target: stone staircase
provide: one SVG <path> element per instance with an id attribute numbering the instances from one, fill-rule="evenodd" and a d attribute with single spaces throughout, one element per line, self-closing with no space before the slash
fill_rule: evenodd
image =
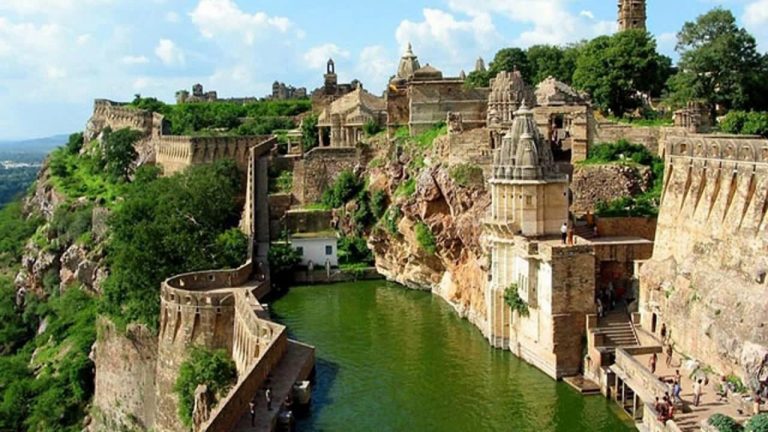
<path id="1" fill-rule="evenodd" d="M 574 225 L 574 231 L 575 235 L 580 237 L 586 240 L 590 240 L 595 238 L 594 232 L 593 228 L 589 226 L 583 221 L 577 221 Z"/>
<path id="2" fill-rule="evenodd" d="M 605 317 L 599 319 L 597 327 L 594 332 L 605 335 L 604 346 L 612 348 L 628 346 L 640 346 L 639 341 L 632 325 L 630 316 L 622 305 L 618 305 L 615 309 L 607 312 Z"/>

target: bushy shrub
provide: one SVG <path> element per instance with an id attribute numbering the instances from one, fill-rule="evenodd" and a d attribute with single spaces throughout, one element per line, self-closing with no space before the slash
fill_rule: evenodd
<path id="1" fill-rule="evenodd" d="M 615 143 L 604 143 L 593 146 L 589 149 L 588 156 L 584 163 L 592 163 L 601 164 L 622 161 L 633 162 L 638 164 L 650 166 L 657 157 L 652 154 L 647 148 L 641 145 L 631 143 L 625 139 L 621 139 Z"/>
<path id="2" fill-rule="evenodd" d="M 410 197 L 414 195 L 416 191 L 416 180 L 412 178 L 400 183 L 395 191 L 395 195 L 397 196 Z"/>
<path id="3" fill-rule="evenodd" d="M 338 256 L 340 264 L 355 264 L 362 263 L 368 265 L 372 264 L 375 261 L 373 255 L 370 249 L 368 248 L 366 239 L 362 237 L 352 236 L 345 237 L 341 237 L 338 241 Z"/>
<path id="4" fill-rule="evenodd" d="M 78 133 L 74 133 L 69 136 L 68 141 L 66 145 L 66 149 L 68 153 L 73 154 L 78 154 L 82 148 L 84 142 L 84 138 L 83 133 L 79 132 Z"/>
<path id="5" fill-rule="evenodd" d="M 132 171 L 132 166 L 138 155 L 134 145 L 142 136 L 141 132 L 127 128 L 125 128 L 112 132 L 107 128 L 104 134 L 104 151 L 103 155 L 104 159 L 104 167 L 109 177 L 114 181 L 127 181 Z"/>
<path id="6" fill-rule="evenodd" d="M 434 235 L 431 230 L 426 224 L 422 222 L 418 222 L 414 228 L 417 241 L 422 249 L 429 254 L 433 256 L 436 252 L 436 240 Z"/>
<path id="7" fill-rule="evenodd" d="M 397 206 L 393 204 L 387 211 L 384 216 L 383 221 L 386 228 L 389 233 L 394 236 L 398 235 L 399 233 L 398 225 L 402 217 L 402 213 L 401 209 Z"/>
<path id="8" fill-rule="evenodd" d="M 719 127 L 724 133 L 738 134 L 759 135 L 768 138 L 768 112 L 757 112 L 731 111 L 719 121 Z"/>
<path id="9" fill-rule="evenodd" d="M 319 145 L 319 133 L 317 125 L 318 125 L 318 116 L 314 114 L 310 114 L 305 117 L 301 125 L 302 137 L 302 148 L 304 152 L 308 152 Z"/>
<path id="10" fill-rule="evenodd" d="M 709 417 L 707 422 L 718 430 L 718 432 L 739 432 L 743 431 L 743 427 L 732 418 L 723 414 L 717 413 Z"/>
<path id="11" fill-rule="evenodd" d="M 768 413 L 761 413 L 756 415 L 755 415 L 747 421 L 745 428 L 745 432 L 768 432 Z"/>
<path id="12" fill-rule="evenodd" d="M 268 252 L 268 259 L 272 281 L 275 284 L 279 287 L 284 287 L 288 285 L 292 279 L 292 273 L 295 268 L 301 261 L 301 254 L 288 243 L 286 238 L 283 242 L 272 244 Z"/>
<path id="13" fill-rule="evenodd" d="M 484 182 L 484 176 L 481 168 L 472 164 L 459 164 L 452 166 L 449 170 L 449 176 L 453 182 L 460 186 L 466 187 L 482 185 Z"/>
<path id="14" fill-rule="evenodd" d="M 329 208 L 338 208 L 357 196 L 365 187 L 364 181 L 356 176 L 351 170 L 344 170 L 339 175 L 331 186 L 326 189 L 322 195 L 321 202 Z"/>
<path id="15" fill-rule="evenodd" d="M 376 135 L 384 130 L 383 126 L 378 122 L 374 120 L 370 119 L 363 125 L 363 130 L 366 136 L 372 136 Z"/>
<path id="16" fill-rule="evenodd" d="M 519 296 L 517 284 L 512 283 L 505 291 L 504 294 L 504 298 L 505 302 L 512 310 L 518 312 L 519 316 L 525 317 L 529 316 L 529 308 L 527 303 Z"/>
<path id="17" fill-rule="evenodd" d="M 92 221 L 93 205 L 86 205 L 80 208 L 76 207 L 61 206 L 57 208 L 51 222 L 50 227 L 53 232 L 54 236 L 58 238 L 61 246 L 69 245 L 73 243 L 82 235 L 90 231 L 92 227 Z"/>
<path id="18" fill-rule="evenodd" d="M 376 220 L 379 220 L 384 214 L 386 210 L 387 200 L 387 195 L 385 191 L 381 190 L 375 190 L 371 195 L 370 205 L 371 211 Z"/>
<path id="19" fill-rule="evenodd" d="M 22 209 L 22 205 L 20 201 L 16 201 L 8 204 L 0 210 L 0 264 L 6 263 L 14 265 L 20 262 L 22 252 L 25 241 L 36 232 L 37 228 L 42 224 L 42 220 L 32 215 L 29 219 L 25 218 Z"/>
<path id="20" fill-rule="evenodd" d="M 206 385 L 210 395 L 214 396 L 212 407 L 225 395 L 236 381 L 237 377 L 236 367 L 234 362 L 225 350 L 211 350 L 199 347 L 193 347 L 189 356 L 180 366 L 178 376 L 175 382 L 174 389 L 179 401 L 178 414 L 183 424 L 189 427 L 192 423 L 195 391 L 198 385 Z"/>
<path id="21" fill-rule="evenodd" d="M 248 248 L 248 237 L 238 228 L 232 228 L 219 234 L 216 238 L 214 249 L 215 261 L 225 268 L 236 268 L 244 264 L 247 258 Z"/>

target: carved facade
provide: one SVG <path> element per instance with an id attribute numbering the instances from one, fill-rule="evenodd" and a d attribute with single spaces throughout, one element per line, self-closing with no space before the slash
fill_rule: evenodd
<path id="1" fill-rule="evenodd" d="M 485 126 L 488 93 L 487 89 L 466 87 L 464 77 L 444 77 L 442 72 L 429 64 L 422 66 L 409 44 L 399 63 L 397 73 L 390 81 L 385 95 L 386 103 L 388 131 L 392 132 L 401 127 L 408 127 L 411 134 L 415 135 L 430 129 L 437 123 L 444 122 L 448 113 L 460 113 L 464 130 Z"/>
<path id="2" fill-rule="evenodd" d="M 364 136 L 363 128 L 368 121 L 382 126 L 386 120 L 386 110 L 384 98 L 376 97 L 358 86 L 356 90 L 332 102 L 318 117 L 319 143 L 321 147 L 329 146 L 334 147 L 354 147 Z"/>
<path id="3" fill-rule="evenodd" d="M 619 0 L 618 5 L 618 23 L 620 31 L 632 29 L 640 29 L 645 30 L 647 17 L 646 10 L 646 0 Z"/>

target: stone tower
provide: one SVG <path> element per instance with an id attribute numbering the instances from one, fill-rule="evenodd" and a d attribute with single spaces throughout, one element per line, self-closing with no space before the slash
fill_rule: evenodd
<path id="1" fill-rule="evenodd" d="M 410 43 L 408 43 L 406 51 L 401 58 L 400 61 L 397 72 L 396 79 L 405 80 L 410 80 L 414 75 L 415 71 L 421 68 L 418 58 L 413 52 L 412 47 Z"/>
<path id="2" fill-rule="evenodd" d="M 640 29 L 645 30 L 647 17 L 646 12 L 646 0 L 619 0 L 618 5 L 618 18 L 619 30 L 622 31 L 632 29 Z"/>
<path id="3" fill-rule="evenodd" d="M 542 136 L 534 120 L 532 112 L 523 101 L 522 107 L 514 113 L 514 120 L 510 129 L 503 138 L 501 147 L 496 150 L 494 156 L 492 177 L 490 181 L 492 194 L 491 219 L 496 223 L 508 226 L 511 233 L 534 237 L 558 234 L 562 223 L 566 221 L 568 213 L 567 178 L 556 171 L 552 150 L 546 139 Z"/>

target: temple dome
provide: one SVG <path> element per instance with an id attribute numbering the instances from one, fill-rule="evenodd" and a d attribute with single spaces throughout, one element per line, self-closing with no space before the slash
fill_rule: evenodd
<path id="1" fill-rule="evenodd" d="M 418 57 L 414 55 L 411 44 L 408 43 L 406 51 L 403 55 L 400 60 L 396 77 L 398 79 L 409 80 L 414 77 L 415 72 L 421 68 L 420 63 L 419 65 Z"/>

